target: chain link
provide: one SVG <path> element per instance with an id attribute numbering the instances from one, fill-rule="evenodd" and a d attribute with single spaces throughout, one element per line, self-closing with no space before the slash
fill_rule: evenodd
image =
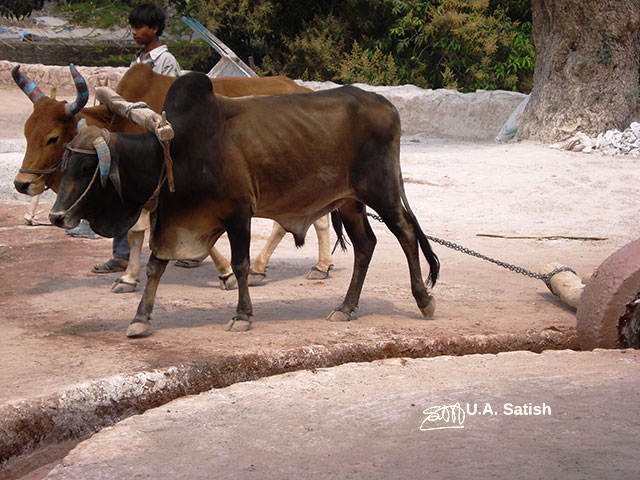
<path id="1" fill-rule="evenodd" d="M 492 258 L 460 245 L 453 242 L 428 235 L 425 235 L 429 240 L 462 253 L 482 259 L 490 262 L 514 272 L 537 279 L 544 281 L 548 288 L 551 289 L 549 281 L 552 277 L 558 273 L 568 271 L 577 275 L 575 271 L 569 267 L 560 267 L 546 274 L 540 274 L 512 264 L 498 260 Z M 378 214 L 367 213 L 368 216 L 382 223 L 384 222 Z"/>

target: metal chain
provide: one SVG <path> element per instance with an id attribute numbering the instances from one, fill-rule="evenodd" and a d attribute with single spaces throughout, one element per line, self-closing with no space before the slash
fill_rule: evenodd
<path id="1" fill-rule="evenodd" d="M 546 274 L 540 274 L 521 267 L 488 257 L 475 251 L 452 242 L 428 235 L 425 236 L 432 241 L 452 249 L 490 262 L 514 272 L 522 274 L 526 276 L 544 281 L 548 288 L 551 289 L 549 281 L 552 277 L 558 273 L 568 271 L 577 275 L 575 271 L 569 267 L 560 267 Z M 384 223 L 380 216 L 372 213 L 367 213 L 368 216 L 382 223 Z"/>

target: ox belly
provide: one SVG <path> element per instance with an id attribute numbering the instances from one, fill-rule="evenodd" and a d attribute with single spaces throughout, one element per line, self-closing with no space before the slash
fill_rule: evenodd
<path id="1" fill-rule="evenodd" d="M 151 217 L 151 224 L 149 245 L 155 256 L 164 260 L 200 258 L 207 255 L 216 241 L 225 230 L 220 220 L 219 210 L 209 202 L 204 203 L 196 207 L 175 209 L 176 202 L 170 202 L 166 204 L 160 204 L 157 209 Z"/>
<path id="2" fill-rule="evenodd" d="M 211 204 L 207 204 L 193 210 L 168 213 L 159 208 L 156 214 L 151 217 L 151 226 L 150 247 L 156 257 L 165 260 L 192 258 L 199 258 L 208 254 L 215 243 L 225 230 L 221 219 L 226 216 L 222 213 L 228 210 Z M 335 192 L 333 196 L 323 195 L 317 195 L 314 202 L 301 202 L 296 209 L 296 201 L 291 198 L 287 208 L 283 203 L 278 202 L 279 207 L 275 209 L 273 204 L 257 209 L 253 216 L 271 219 L 277 222 L 288 232 L 292 233 L 298 246 L 303 245 L 305 236 L 310 226 L 318 219 L 339 207 L 348 195 L 340 195 Z M 333 198 L 338 195 L 338 199 Z"/>

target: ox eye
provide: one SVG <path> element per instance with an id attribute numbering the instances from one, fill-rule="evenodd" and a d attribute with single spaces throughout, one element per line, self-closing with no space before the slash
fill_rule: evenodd
<path id="1" fill-rule="evenodd" d="M 53 136 L 55 137 L 51 137 L 47 142 L 47 145 L 51 145 L 57 143 L 59 139 L 59 137 L 57 136 Z"/>

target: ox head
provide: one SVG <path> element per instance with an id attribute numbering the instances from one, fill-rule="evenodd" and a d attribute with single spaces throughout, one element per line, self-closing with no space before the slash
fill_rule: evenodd
<path id="1" fill-rule="evenodd" d="M 69 65 L 73 77 L 77 92 L 76 100 L 70 103 L 53 99 L 44 95 L 34 82 L 21 72 L 19 64 L 12 71 L 12 78 L 34 104 L 34 111 L 25 123 L 24 132 L 27 142 L 27 146 L 21 169 L 14 180 L 14 187 L 21 193 L 29 195 L 37 195 L 49 187 L 54 186 L 54 182 L 64 150 L 64 144 L 72 139 L 77 132 L 75 115 L 86 105 L 89 96 L 86 82 L 74 65 Z"/>
<path id="2" fill-rule="evenodd" d="M 78 134 L 66 147 L 61 166 L 61 181 L 55 203 L 49 215 L 51 223 L 62 228 L 74 228 L 83 217 L 90 222 L 92 230 L 105 237 L 113 237 L 127 231 L 135 222 L 141 210 L 141 205 L 128 204 L 123 201 L 117 158 L 112 160 L 109 148 L 110 132 L 94 126 L 80 126 Z"/>

